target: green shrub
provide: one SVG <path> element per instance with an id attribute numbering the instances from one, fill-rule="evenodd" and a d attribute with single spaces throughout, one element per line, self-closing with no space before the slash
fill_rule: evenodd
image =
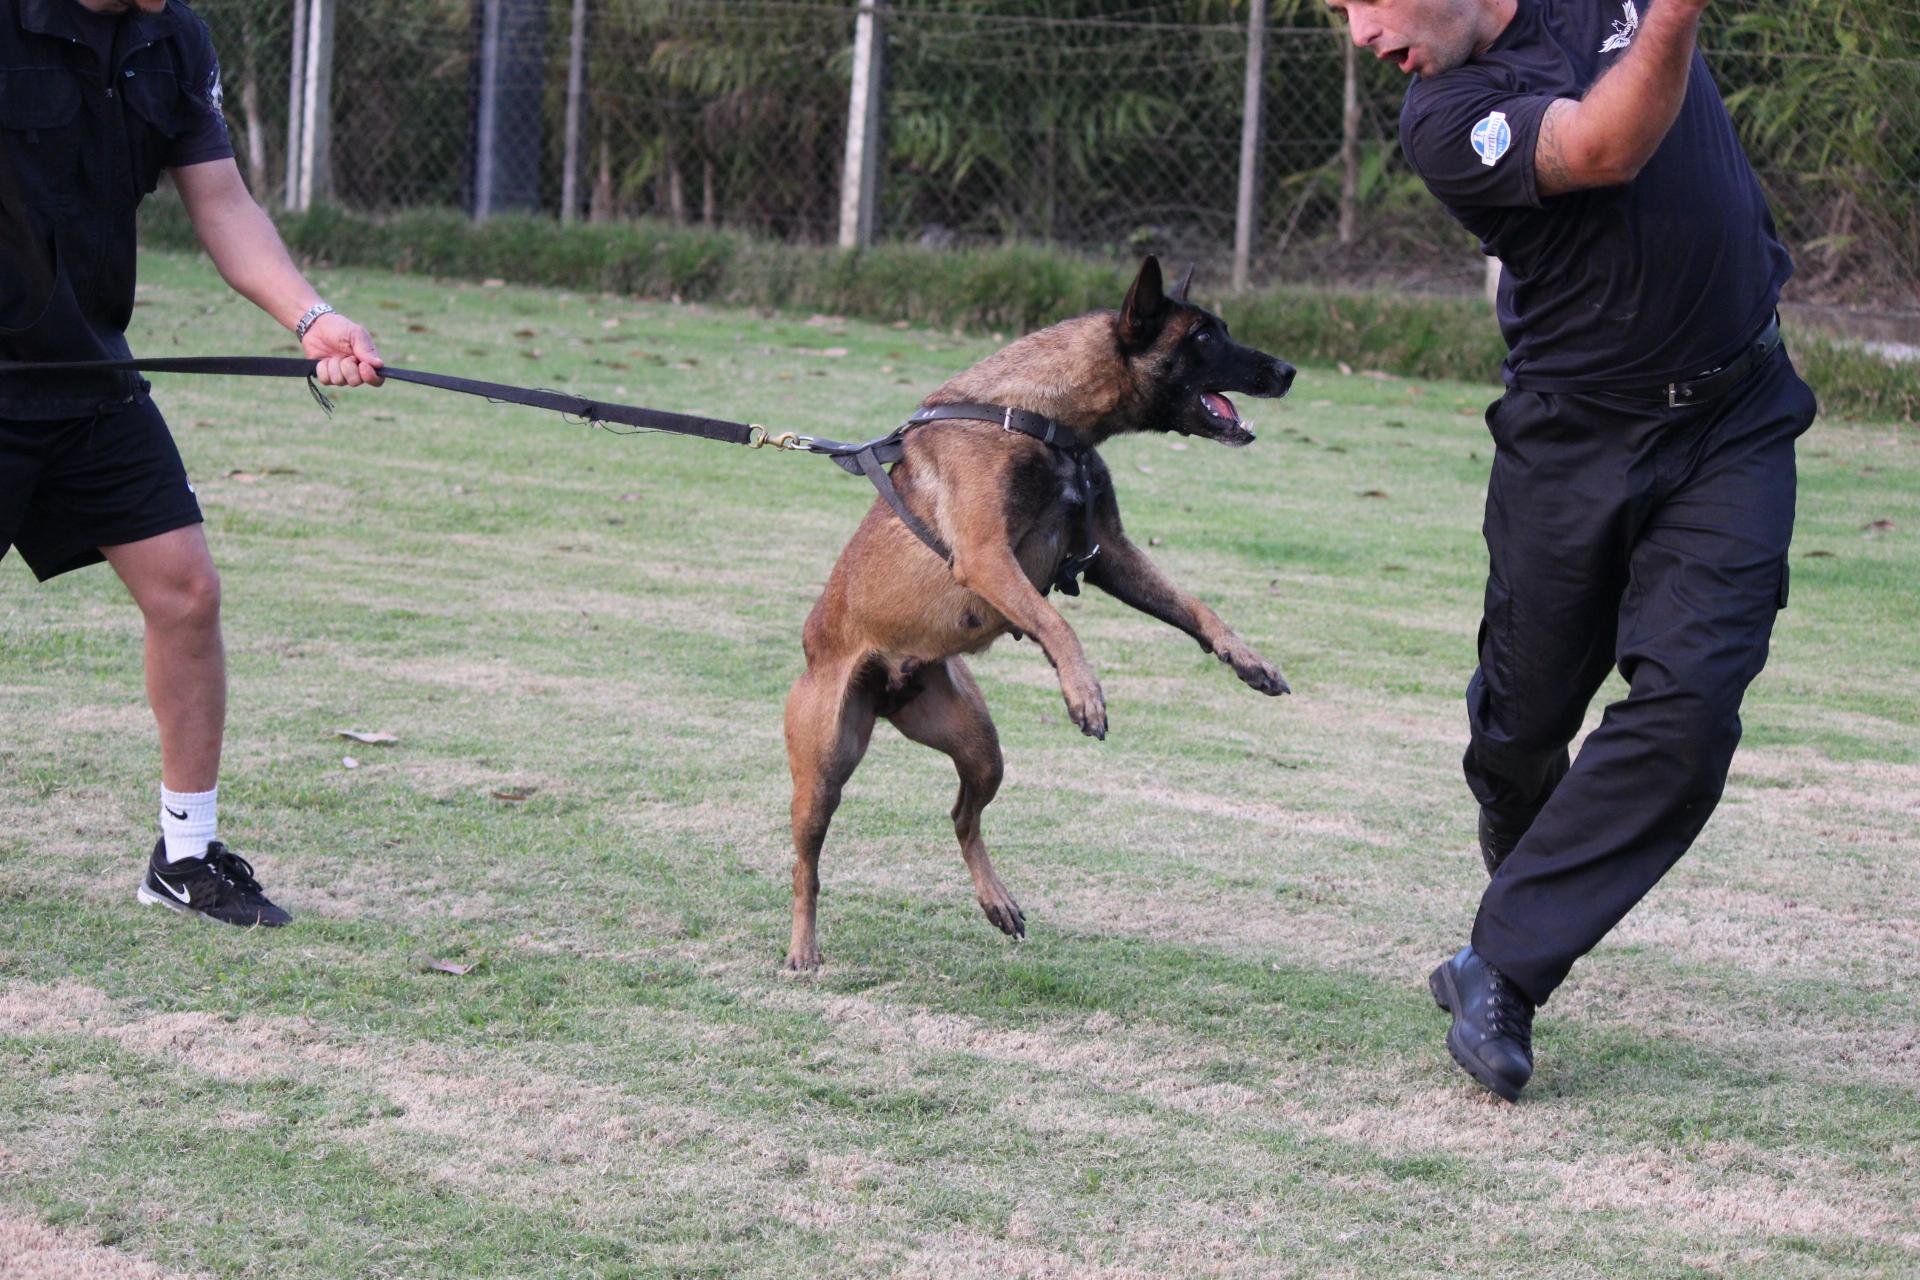
<path id="1" fill-rule="evenodd" d="M 1117 306 L 1136 264 L 1029 243 L 942 251 L 895 243 L 856 253 L 776 242 L 739 232 L 679 227 L 649 221 L 567 226 L 539 216 L 504 216 L 477 223 L 452 210 L 420 210 L 378 219 L 322 208 L 277 219 L 294 254 L 312 261 L 451 277 L 492 277 L 523 284 L 836 314 L 987 332 L 1019 333 L 1092 308 Z M 1339 363 L 1411 377 L 1496 382 L 1505 344 L 1481 300 L 1290 286 L 1261 290 L 1233 299 L 1226 311 L 1238 337 L 1298 362 Z M 1920 420 L 1920 364 L 1895 364 L 1815 332 L 1790 335 L 1796 361 L 1831 415 L 1879 420 Z M 192 248 L 194 235 L 176 200 L 151 200 L 143 212 L 143 238 L 154 246 Z M 1214 292 L 1201 280 L 1203 301 Z"/>

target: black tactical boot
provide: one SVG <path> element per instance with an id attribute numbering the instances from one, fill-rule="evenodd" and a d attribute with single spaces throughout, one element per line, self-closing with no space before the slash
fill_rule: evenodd
<path id="1" fill-rule="evenodd" d="M 1516 831 L 1504 826 L 1484 806 L 1479 810 L 1478 827 L 1479 847 L 1490 879 L 1495 874 L 1501 864 L 1518 843 L 1524 833 L 1524 828 Z"/>
<path id="2" fill-rule="evenodd" d="M 1445 1043 L 1456 1062 L 1482 1085 L 1509 1102 L 1515 1101 L 1533 1073 L 1531 1034 L 1535 1006 L 1512 982 L 1468 947 L 1432 971 L 1428 984 L 1438 1007 L 1453 1016 Z"/>

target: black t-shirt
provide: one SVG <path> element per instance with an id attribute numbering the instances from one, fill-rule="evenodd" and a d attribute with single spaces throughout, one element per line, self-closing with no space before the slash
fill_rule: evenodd
<path id="1" fill-rule="evenodd" d="M 1400 121 L 1403 151 L 1432 192 L 1505 268 L 1498 296 L 1499 323 L 1510 349 L 1504 372 L 1509 384 L 1639 390 L 1718 368 L 1765 325 L 1793 268 L 1776 234 L 1768 206 L 1701 55 L 1695 54 L 1684 102 L 1673 128 L 1638 177 L 1628 184 L 1541 198 L 1536 188 L 1535 147 L 1542 116 L 1553 99 L 1578 98 L 1633 44 L 1641 18 L 1633 0 L 1519 0 L 1516 16 L 1490 48 L 1461 67 L 1411 85 Z"/>
<path id="2" fill-rule="evenodd" d="M 220 72 L 206 25 L 177 0 L 159 14 L 96 15 L 71 0 L 0 0 L 0 360 L 31 362 L 127 358 L 124 332 L 132 311 L 135 276 L 135 209 L 165 170 L 233 156 L 220 106 Z M 0 419 L 44 419 L 83 417 L 111 399 L 123 399 L 142 385 L 135 375 L 63 374 L 10 375 L 0 380 Z"/>

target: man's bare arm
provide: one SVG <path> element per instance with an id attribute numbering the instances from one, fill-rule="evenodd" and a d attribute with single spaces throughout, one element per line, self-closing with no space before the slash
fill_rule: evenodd
<path id="1" fill-rule="evenodd" d="M 1560 99 L 1550 104 L 1542 120 L 1535 149 L 1536 184 L 1541 197 L 1632 182 L 1666 137 L 1684 101 L 1700 16 L 1709 0 L 1656 0 L 1644 18 L 1632 48 L 1589 89 L 1583 100 Z"/>
<path id="2" fill-rule="evenodd" d="M 273 223 L 248 192 L 233 160 L 229 158 L 175 168 L 169 171 L 201 243 L 228 284 L 291 331 L 321 298 L 293 262 Z M 307 356 L 318 361 L 317 380 L 328 385 L 380 385 L 382 359 L 369 333 L 360 325 L 335 312 L 314 319 L 301 342 Z"/>

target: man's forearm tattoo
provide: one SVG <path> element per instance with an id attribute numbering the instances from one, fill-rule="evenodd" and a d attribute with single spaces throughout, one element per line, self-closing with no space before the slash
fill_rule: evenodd
<path id="1" fill-rule="evenodd" d="M 1566 153 L 1560 127 L 1566 113 L 1576 108 L 1574 103 L 1563 99 L 1550 103 L 1543 117 L 1535 152 L 1536 185 L 1541 196 L 1558 194 L 1573 190 L 1575 186 L 1571 165 Z"/>

